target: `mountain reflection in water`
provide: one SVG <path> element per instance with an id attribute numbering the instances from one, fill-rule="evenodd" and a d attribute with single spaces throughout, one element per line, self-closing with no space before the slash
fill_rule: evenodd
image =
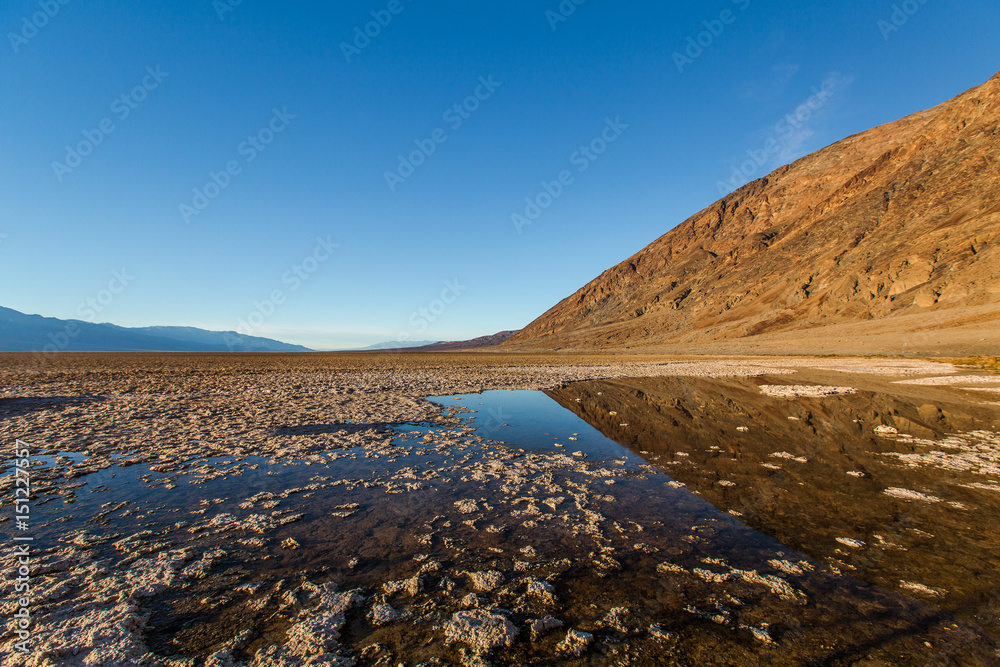
<path id="1" fill-rule="evenodd" d="M 788 378 L 724 379 L 676 378 L 629 379 L 578 383 L 546 393 L 612 439 L 637 452 L 708 501 L 752 527 L 843 572 L 883 588 L 926 601 L 1000 636 L 1000 546 L 996 537 L 1000 523 L 998 408 L 943 390 L 929 400 L 928 390 L 894 384 L 892 392 L 868 391 L 815 398 L 773 398 L 762 393 L 759 384 L 789 384 Z"/>

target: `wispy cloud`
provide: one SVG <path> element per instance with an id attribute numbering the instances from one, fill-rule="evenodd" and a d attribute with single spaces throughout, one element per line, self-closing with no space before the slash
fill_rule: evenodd
<path id="1" fill-rule="evenodd" d="M 761 79 L 755 78 L 742 81 L 736 86 L 735 95 L 742 100 L 758 103 L 770 103 L 784 95 L 789 84 L 800 69 L 799 64 L 789 63 L 775 64 L 770 68 L 768 76 Z"/>
<path id="2" fill-rule="evenodd" d="M 820 85 L 812 87 L 809 96 L 769 127 L 758 133 L 757 145 L 735 160 L 728 181 L 718 181 L 717 186 L 721 195 L 727 194 L 748 182 L 764 175 L 780 165 L 789 163 L 818 148 L 815 137 L 827 135 L 826 129 L 835 117 L 834 111 L 844 97 L 844 93 L 854 81 L 853 77 L 834 72 L 826 76 Z"/>
<path id="3" fill-rule="evenodd" d="M 788 163 L 803 156 L 816 147 L 809 142 L 815 136 L 820 135 L 833 117 L 836 107 L 843 98 L 843 94 L 854 81 L 853 76 L 846 76 L 840 73 L 831 73 L 824 80 L 818 89 L 814 89 L 811 95 L 796 106 L 795 110 L 786 115 L 783 123 L 779 122 L 772 130 L 771 136 L 777 138 L 782 148 L 776 159 L 777 164 Z M 787 128 L 782 135 L 782 128 Z"/>

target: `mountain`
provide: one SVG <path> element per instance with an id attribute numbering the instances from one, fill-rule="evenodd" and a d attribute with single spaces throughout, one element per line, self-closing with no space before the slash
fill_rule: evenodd
<path id="1" fill-rule="evenodd" d="M 438 341 L 391 341 L 374 344 L 370 346 L 352 351 L 374 351 L 395 350 L 415 348 L 421 348 L 427 346 L 436 344 Z"/>
<path id="2" fill-rule="evenodd" d="M 310 352 L 308 348 L 263 338 L 244 335 L 233 332 L 216 332 L 187 327 L 161 327 L 127 328 L 109 324 L 97 324 L 76 320 L 65 320 L 25 314 L 12 309 L 0 307 L 0 351 L 140 351 L 227 352 Z"/>
<path id="3" fill-rule="evenodd" d="M 499 345 L 511 338 L 518 331 L 503 331 L 495 334 L 464 341 L 399 341 L 379 343 L 356 351 L 377 351 L 396 350 L 432 352 L 466 350 L 477 349 Z"/>
<path id="4" fill-rule="evenodd" d="M 542 315 L 507 343 L 523 349 L 654 349 L 672 351 L 742 351 L 824 353 L 996 353 L 1000 339 L 1000 73 L 987 82 L 937 107 L 847 138 L 750 183 L 698 213 L 633 256 L 611 268 Z"/>
<path id="5" fill-rule="evenodd" d="M 503 331 L 495 334 L 464 341 L 444 342 L 432 344 L 421 348 L 421 351 L 450 351 L 478 349 L 496 346 L 505 342 L 518 333 L 518 331 Z"/>

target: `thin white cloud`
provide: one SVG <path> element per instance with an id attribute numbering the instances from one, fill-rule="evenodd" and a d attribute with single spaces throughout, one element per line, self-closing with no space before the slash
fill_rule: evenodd
<path id="1" fill-rule="evenodd" d="M 799 64 L 789 63 L 782 63 L 771 66 L 768 77 L 762 79 L 750 79 L 742 81 L 735 90 L 736 96 L 743 100 L 763 104 L 769 104 L 784 95 L 788 86 L 800 69 Z"/>
<path id="2" fill-rule="evenodd" d="M 782 147 L 776 157 L 775 166 L 788 163 L 802 157 L 817 147 L 809 141 L 818 134 L 823 134 L 824 129 L 833 116 L 833 111 L 839 103 L 845 91 L 853 83 L 854 77 L 831 72 L 818 87 L 814 88 L 810 96 L 805 99 L 780 122 L 775 125 L 770 136 L 776 138 Z"/>
<path id="3" fill-rule="evenodd" d="M 759 132 L 756 144 L 733 162 L 728 180 L 720 180 L 717 185 L 720 195 L 725 195 L 746 183 L 761 177 L 783 164 L 791 162 L 818 148 L 816 137 L 828 135 L 827 127 L 836 117 L 834 112 L 844 99 L 844 93 L 854 81 L 853 77 L 834 72 L 827 75 L 819 85 L 812 87 L 808 96 L 769 127 Z"/>

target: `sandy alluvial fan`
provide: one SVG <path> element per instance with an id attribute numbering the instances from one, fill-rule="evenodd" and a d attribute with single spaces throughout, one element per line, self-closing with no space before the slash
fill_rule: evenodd
<path id="1" fill-rule="evenodd" d="M 537 348 L 632 347 L 774 351 L 789 346 L 804 352 L 847 352 L 982 353 L 1000 340 L 1000 255 L 998 251 L 1000 207 L 1000 73 L 986 83 L 936 107 L 847 138 L 745 186 L 697 214 L 638 253 L 610 269 L 541 316 L 511 341 L 512 345 Z"/>

